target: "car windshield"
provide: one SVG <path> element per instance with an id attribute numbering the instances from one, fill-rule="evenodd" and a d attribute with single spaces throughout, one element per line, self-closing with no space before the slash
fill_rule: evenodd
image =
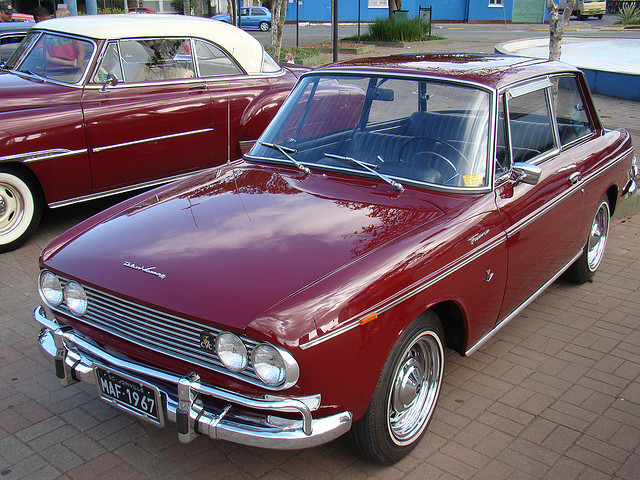
<path id="1" fill-rule="evenodd" d="M 5 64 L 5 69 L 37 76 L 43 78 L 68 83 L 77 83 L 83 79 L 94 50 L 94 45 L 88 41 L 59 34 L 35 32 L 30 32 Z"/>
<path id="2" fill-rule="evenodd" d="M 395 179 L 401 184 L 427 184 L 447 187 L 482 188 L 488 184 L 487 170 L 489 128 L 491 105 L 489 92 L 469 85 L 435 80 L 356 75 L 313 75 L 303 78 L 283 107 L 251 151 L 247 158 L 291 162 L 290 156 L 299 164 L 312 168 L 328 169 Z"/>

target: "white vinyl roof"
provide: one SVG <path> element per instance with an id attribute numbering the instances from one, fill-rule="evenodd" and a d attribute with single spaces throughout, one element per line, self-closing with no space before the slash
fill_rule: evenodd
<path id="1" fill-rule="evenodd" d="M 131 14 L 116 14 L 114 15 L 87 15 L 58 18 L 44 21 L 35 25 L 33 29 L 41 29 L 98 39 L 142 38 L 151 37 L 196 37 L 212 41 L 227 50 L 249 74 L 260 72 L 262 64 L 263 47 L 254 37 L 240 29 L 226 23 L 206 18 L 176 15 L 153 14 L 149 15 Z"/>

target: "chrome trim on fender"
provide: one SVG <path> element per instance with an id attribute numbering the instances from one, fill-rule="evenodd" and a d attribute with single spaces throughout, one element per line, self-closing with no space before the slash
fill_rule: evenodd
<path id="1" fill-rule="evenodd" d="M 348 331 L 360 325 L 360 320 L 370 315 L 375 314 L 379 315 L 387 311 L 428 288 L 487 253 L 493 249 L 506 242 L 507 237 L 502 231 L 501 233 L 474 249 L 468 252 L 463 256 L 443 267 L 434 273 L 430 280 L 406 288 L 405 293 L 399 292 L 400 296 L 395 299 L 386 299 L 370 309 L 361 313 L 349 320 L 342 326 L 322 336 L 300 345 L 301 350 L 307 349 L 317 345 Z"/>
<path id="2" fill-rule="evenodd" d="M 186 136 L 210 132 L 214 130 L 213 128 L 206 128 L 192 131 L 147 138 L 144 139 L 127 142 L 100 147 L 93 148 L 92 151 L 93 153 L 97 153 L 117 148 L 141 144 L 157 141 Z"/>
<path id="3" fill-rule="evenodd" d="M 497 324 L 474 345 L 465 352 L 465 356 L 468 356 L 472 354 L 484 345 L 491 337 L 505 326 L 528 306 L 567 270 L 582 254 L 582 249 L 578 254 L 569 261 L 565 266 L 523 303 L 510 314 Z"/>
<path id="4" fill-rule="evenodd" d="M 24 163 L 33 163 L 63 157 L 87 153 L 87 149 L 72 150 L 61 148 L 54 149 L 44 150 L 0 157 L 0 162 L 16 161 Z"/>
<path id="5" fill-rule="evenodd" d="M 306 397 L 278 397 L 270 395 L 263 398 L 250 397 L 201 383 L 199 376 L 193 373 L 181 377 L 177 375 L 139 364 L 129 360 L 117 357 L 77 336 L 70 327 L 64 326 L 47 319 L 41 305 L 34 310 L 34 319 L 43 326 L 38 339 L 41 353 L 56 365 L 56 373 L 64 387 L 77 381 L 97 385 L 94 365 L 101 366 L 139 380 L 158 388 L 163 399 L 164 418 L 177 424 L 178 436 L 181 442 L 188 443 L 201 434 L 214 439 L 221 439 L 246 445 L 279 449 L 296 449 L 316 446 L 331 441 L 347 432 L 352 425 L 352 414 L 346 411 L 328 417 L 313 419 L 311 412 L 320 405 L 318 396 Z M 259 418 L 243 417 L 242 412 L 235 414 L 235 406 L 267 413 Z M 216 412 L 202 402 L 209 397 L 228 404 Z M 299 421 L 274 416 L 276 413 L 292 413 L 300 415 Z"/>
<path id="6" fill-rule="evenodd" d="M 161 185 L 175 181 L 179 181 L 208 170 L 208 168 L 171 177 L 170 177 L 133 185 L 103 192 L 72 198 L 72 199 L 54 202 L 47 205 L 51 208 L 56 208 L 106 197 Z"/>

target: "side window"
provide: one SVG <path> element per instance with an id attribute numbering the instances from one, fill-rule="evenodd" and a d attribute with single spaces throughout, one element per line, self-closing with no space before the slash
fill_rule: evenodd
<path id="1" fill-rule="evenodd" d="M 230 57 L 218 47 L 208 42 L 201 40 L 195 40 L 196 50 L 196 56 L 200 74 L 201 77 L 221 75 L 234 75 L 243 73 L 240 69 Z"/>
<path id="2" fill-rule="evenodd" d="M 555 140 L 550 111 L 546 94 L 547 88 L 542 88 L 508 99 L 508 110 L 511 146 L 513 162 L 525 162 L 543 153 L 555 148 Z"/>
<path id="3" fill-rule="evenodd" d="M 124 72 L 125 82 L 145 82 L 191 78 L 195 76 L 195 70 L 191 50 L 191 44 L 189 39 L 148 39 L 144 40 L 120 40 L 119 46 Z"/>
<path id="4" fill-rule="evenodd" d="M 111 41 L 105 50 L 105 53 L 96 72 L 92 81 L 94 83 L 98 83 L 102 84 L 106 81 L 109 74 L 115 75 L 119 82 L 124 82 L 124 77 L 120 60 L 117 43 Z"/>
<path id="5" fill-rule="evenodd" d="M 584 105 L 584 101 L 576 77 L 572 76 L 562 76 L 553 79 L 553 101 L 560 137 L 561 145 L 566 145 L 593 132 L 594 130 L 590 122 Z"/>
<path id="6" fill-rule="evenodd" d="M 18 46 L 26 34 L 22 33 L 22 34 L 10 35 L 0 38 L 0 63 L 6 62 L 9 58 L 13 52 Z"/>

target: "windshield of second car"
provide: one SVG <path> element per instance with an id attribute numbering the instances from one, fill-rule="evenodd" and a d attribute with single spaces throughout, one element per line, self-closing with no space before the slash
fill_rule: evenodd
<path id="1" fill-rule="evenodd" d="M 250 157 L 293 160 L 303 166 L 344 170 L 395 178 L 401 183 L 422 183 L 456 187 L 482 187 L 487 185 L 487 160 L 489 131 L 490 93 L 467 85 L 423 79 L 347 75 L 331 76 L 310 75 L 303 79 L 250 153 Z"/>
<path id="2" fill-rule="evenodd" d="M 67 83 L 77 83 L 83 78 L 94 50 L 94 45 L 88 41 L 59 34 L 50 33 L 30 32 L 7 62 L 3 68 L 38 76 L 44 78 Z"/>

